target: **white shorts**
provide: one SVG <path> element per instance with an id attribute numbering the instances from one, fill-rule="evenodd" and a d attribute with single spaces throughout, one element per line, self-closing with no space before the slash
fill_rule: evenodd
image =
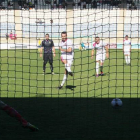
<path id="1" fill-rule="evenodd" d="M 124 55 L 130 55 L 130 51 L 125 51 L 124 49 Z"/>
<path id="2" fill-rule="evenodd" d="M 67 64 L 68 62 L 71 66 L 72 65 L 73 59 L 73 55 L 63 55 L 65 54 L 61 55 L 61 61 L 66 60 L 67 60 Z"/>
<path id="3" fill-rule="evenodd" d="M 105 52 L 104 54 L 97 54 L 96 57 L 96 61 L 101 61 L 103 63 L 105 60 L 106 56 Z"/>

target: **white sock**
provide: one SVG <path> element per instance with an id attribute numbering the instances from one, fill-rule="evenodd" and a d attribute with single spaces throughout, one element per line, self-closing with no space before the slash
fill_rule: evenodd
<path id="1" fill-rule="evenodd" d="M 61 84 L 62 87 L 67 79 L 67 76 L 68 75 L 64 74 L 63 80 Z"/>
<path id="2" fill-rule="evenodd" d="M 65 63 L 65 67 L 69 73 L 70 71 L 71 73 L 71 66 L 68 62 L 66 65 Z"/>
<path id="3" fill-rule="evenodd" d="M 128 62 L 130 65 L 130 56 L 128 56 Z"/>
<path id="4" fill-rule="evenodd" d="M 96 73 L 98 76 L 99 72 L 99 62 L 96 62 Z"/>
<path id="5" fill-rule="evenodd" d="M 128 61 L 127 56 L 125 56 L 126 64 L 128 64 Z"/>

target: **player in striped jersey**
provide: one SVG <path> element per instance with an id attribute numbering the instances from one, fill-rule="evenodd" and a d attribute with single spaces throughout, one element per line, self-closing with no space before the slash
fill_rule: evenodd
<path id="1" fill-rule="evenodd" d="M 102 41 L 101 42 L 99 37 L 97 37 L 96 36 L 95 41 L 93 44 L 93 48 L 91 54 L 91 59 L 93 59 L 94 53 L 95 48 L 96 50 L 96 77 L 100 76 L 99 75 L 99 61 L 100 63 L 100 68 L 101 76 L 103 76 L 103 65 L 106 57 L 109 58 L 108 48 L 108 44 Z"/>

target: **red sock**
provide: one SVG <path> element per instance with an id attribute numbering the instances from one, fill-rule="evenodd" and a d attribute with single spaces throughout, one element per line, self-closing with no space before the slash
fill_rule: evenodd
<path id="1" fill-rule="evenodd" d="M 26 124 L 28 122 L 23 118 L 22 117 L 15 109 L 14 109 L 7 105 L 8 106 L 6 106 L 2 109 L 10 116 L 15 118 L 20 122 L 23 124 Z"/>

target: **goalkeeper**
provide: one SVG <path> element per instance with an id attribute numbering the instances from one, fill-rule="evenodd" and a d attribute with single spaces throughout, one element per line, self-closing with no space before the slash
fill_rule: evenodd
<path id="1" fill-rule="evenodd" d="M 45 74 L 46 66 L 47 62 L 49 61 L 51 72 L 51 74 L 54 74 L 53 69 L 53 55 L 55 58 L 55 49 L 53 40 L 49 39 L 49 34 L 46 34 L 46 39 L 42 41 L 40 55 L 41 58 L 42 56 L 42 51 L 43 53 L 43 61 L 44 59 L 43 66 L 43 74 Z"/>
<path id="2" fill-rule="evenodd" d="M 0 100 L 0 110 L 1 110 L 5 111 L 8 115 L 15 118 L 21 123 L 24 128 L 28 128 L 33 131 L 38 131 L 39 129 L 35 126 L 31 124 L 28 122 L 23 118 L 22 117 L 15 109 L 6 104 Z"/>

